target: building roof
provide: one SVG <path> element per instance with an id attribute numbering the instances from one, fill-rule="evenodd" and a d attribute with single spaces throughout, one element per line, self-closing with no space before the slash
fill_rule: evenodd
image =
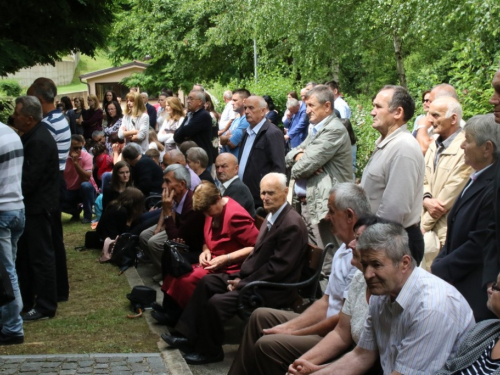
<path id="1" fill-rule="evenodd" d="M 112 67 L 84 74 L 79 76 L 80 79 L 86 79 L 99 77 L 107 75 L 111 73 L 114 73 L 134 67 L 140 68 L 145 70 L 146 68 L 150 66 L 151 65 L 140 61 L 135 60 L 131 62 L 117 67 Z"/>

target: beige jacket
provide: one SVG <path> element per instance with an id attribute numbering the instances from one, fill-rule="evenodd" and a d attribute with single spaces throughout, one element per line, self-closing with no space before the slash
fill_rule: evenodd
<path id="1" fill-rule="evenodd" d="M 472 172 L 472 168 L 464 163 L 464 153 L 460 146 L 465 138 L 464 132 L 462 130 L 452 142 L 441 154 L 435 171 L 434 168 L 434 162 L 437 149 L 435 142 L 431 143 L 425 157 L 424 195 L 430 193 L 432 197 L 441 200 L 448 211 L 449 212 L 458 196 L 465 186 Z M 442 247 L 446 239 L 447 225 L 447 214 L 443 215 L 440 219 L 436 220 L 423 208 L 421 220 L 421 228 L 426 231 L 433 231 L 438 237 Z"/>

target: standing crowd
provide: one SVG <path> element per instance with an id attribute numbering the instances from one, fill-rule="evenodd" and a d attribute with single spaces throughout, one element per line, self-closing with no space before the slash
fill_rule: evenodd
<path id="1" fill-rule="evenodd" d="M 310 82 L 299 93 L 289 92 L 285 112 L 281 117 L 270 96 L 257 96 L 242 88 L 224 92 L 224 112 L 217 114 L 210 94 L 195 84 L 184 104 L 168 89 L 161 93 L 156 106 L 150 105 L 148 95 L 130 90 L 122 104 L 114 92 L 106 91 L 102 105 L 96 95 L 89 95 L 86 110 L 83 98 L 63 98 L 56 108 L 56 86 L 46 77 L 35 80 L 25 96 L 17 97 L 12 122 L 14 130 L 0 123 L 0 257 L 11 279 L 16 299 L 0 308 L 0 346 L 24 342 L 23 322 L 55 317 L 58 303 L 69 300 L 69 289 L 61 216 L 62 211 L 87 224 L 95 221 L 99 244 L 127 232 L 137 235 L 137 251 L 157 268 L 155 279 L 162 284 L 163 304 L 154 303 L 151 315 L 159 323 L 175 328 L 161 337 L 170 347 L 180 349 L 189 364 L 204 364 L 223 360 L 224 323 L 236 314 L 252 281 L 298 282 L 307 262 L 310 243 L 327 251 L 321 272 L 322 297 L 300 314 L 290 311 L 299 291 L 263 288 L 258 291 L 265 306 L 252 312 L 229 374 L 364 374 L 500 374 L 500 280 L 500 239 L 496 235 L 500 219 L 500 69 L 493 78 L 493 114 L 479 114 L 465 121 L 457 93 L 450 84 L 439 84 L 421 95 L 425 114 L 417 116 L 411 134 L 407 125 L 415 114 L 415 101 L 404 87 L 386 85 L 373 98 L 373 127 L 380 135 L 358 185 L 353 182 L 356 165 L 356 138 L 350 121 L 351 111 L 334 80 L 321 85 Z M 192 269 L 178 274 L 170 265 L 165 241 L 175 241 Z"/>

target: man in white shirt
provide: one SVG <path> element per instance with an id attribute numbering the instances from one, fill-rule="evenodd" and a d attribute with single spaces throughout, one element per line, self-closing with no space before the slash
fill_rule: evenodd
<path id="1" fill-rule="evenodd" d="M 367 227 L 356 243 L 356 249 L 360 252 L 364 275 L 368 289 L 371 293 L 368 316 L 358 344 L 353 350 L 334 363 L 319 370 L 314 374 L 362 374 L 371 368 L 379 356 L 384 374 L 401 375 L 433 374 L 443 366 L 447 359 L 455 354 L 466 334 L 475 324 L 472 311 L 466 300 L 453 286 L 417 266 L 408 247 L 408 236 L 400 224 L 392 223 L 380 223 Z"/>
<path id="2" fill-rule="evenodd" d="M 224 131 L 228 128 L 231 122 L 235 119 L 236 115 L 235 111 L 233 110 L 232 101 L 232 95 L 233 97 L 232 91 L 228 90 L 226 91 L 225 91 L 223 95 L 223 99 L 226 104 L 219 121 L 219 131 Z M 223 133 L 220 132 L 219 136 Z"/>
<path id="3" fill-rule="evenodd" d="M 326 84 L 330 89 L 334 95 L 335 100 L 334 103 L 334 107 L 340 114 L 340 118 L 345 118 L 350 119 L 351 115 L 351 111 L 349 106 L 346 101 L 342 98 L 340 94 L 340 90 L 338 82 L 337 82 L 333 80 L 326 83 Z"/>

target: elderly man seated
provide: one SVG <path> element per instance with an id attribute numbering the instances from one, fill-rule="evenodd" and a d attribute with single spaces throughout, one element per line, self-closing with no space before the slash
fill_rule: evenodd
<path id="1" fill-rule="evenodd" d="M 190 250 L 187 256 L 191 263 L 196 263 L 203 246 L 203 228 L 205 220 L 202 213 L 193 210 L 192 203 L 192 199 L 193 193 L 190 189 L 190 175 L 188 170 L 180 164 L 172 164 L 165 169 L 163 173 L 163 180 L 162 211 L 161 215 L 162 219 L 160 228 L 155 225 L 143 231 L 140 235 L 139 245 L 142 250 L 149 255 L 155 264 L 161 268 L 161 260 L 163 252 L 163 244 L 168 239 L 174 240 L 181 239 L 189 246 Z"/>
<path id="2" fill-rule="evenodd" d="M 431 374 L 440 369 L 448 358 L 456 353 L 466 334 L 475 324 L 472 311 L 463 296 L 452 286 L 422 269 L 417 267 L 408 246 L 408 236 L 401 224 L 375 224 L 365 229 L 357 242 L 356 248 L 360 251 L 364 276 L 369 290 L 372 295 L 370 299 L 369 312 L 361 337 L 355 349 L 330 365 L 316 372 L 318 374 L 362 374 L 372 367 L 379 356 L 384 374 Z"/>
<path id="3" fill-rule="evenodd" d="M 367 196 L 361 187 L 351 183 L 342 183 L 335 186 L 331 189 L 328 204 L 328 213 L 325 219 L 330 223 L 332 233 L 338 237 L 343 243 L 334 256 L 331 267 L 331 271 L 327 288 L 323 298 L 319 299 L 301 315 L 292 312 L 265 308 L 258 309 L 253 313 L 245 330 L 244 336 L 235 360 L 229 372 L 230 375 L 259 374 L 281 374 L 285 373 L 290 363 L 318 343 L 329 332 L 333 330 L 338 323 L 342 306 L 356 269 L 351 263 L 352 255 L 351 249 L 346 246 L 354 239 L 354 232 L 353 228 L 358 218 L 370 214 L 371 209 Z"/>
<path id="4" fill-rule="evenodd" d="M 219 188 L 221 195 L 230 197 L 239 203 L 253 217 L 255 217 L 255 213 L 254 200 L 248 187 L 239 179 L 238 174 L 239 165 L 238 162 L 237 157 L 230 153 L 226 152 L 227 153 L 221 153 L 216 159 L 215 164 L 217 179 L 220 183 Z"/>
<path id="5" fill-rule="evenodd" d="M 265 209 L 270 213 L 262 225 L 254 249 L 242 264 L 240 273 L 230 274 L 210 274 L 200 280 L 175 329 L 182 336 L 175 336 L 164 334 L 160 337 L 171 347 L 180 349 L 187 353 L 184 357 L 189 364 L 204 364 L 223 360 L 224 354 L 222 350 L 224 331 L 223 324 L 237 312 L 240 291 L 246 284 L 257 280 L 289 283 L 298 281 L 304 263 L 307 247 L 307 229 L 299 214 L 294 211 L 286 201 L 288 190 L 286 186 L 286 175 L 278 173 L 269 173 L 261 180 L 261 196 Z M 261 290 L 261 295 L 269 306 L 277 308 L 289 305 L 295 297 L 295 291 L 272 290 Z"/>

